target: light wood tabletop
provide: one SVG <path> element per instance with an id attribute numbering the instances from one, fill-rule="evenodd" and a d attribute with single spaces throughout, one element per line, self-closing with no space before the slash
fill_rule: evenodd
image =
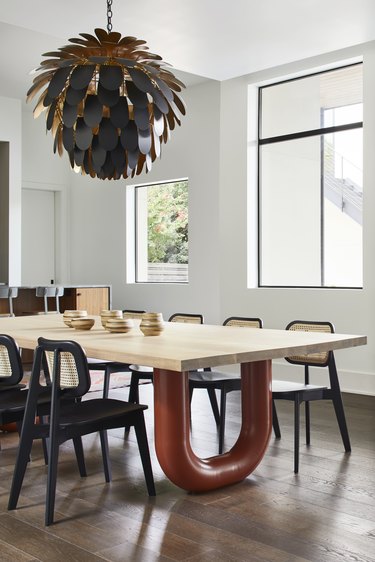
<path id="1" fill-rule="evenodd" d="M 35 349 L 39 336 L 59 340 L 76 340 L 85 350 L 86 354 L 90 357 L 145 365 L 157 368 L 180 371 L 280 358 L 300 354 L 347 348 L 366 344 L 366 336 L 334 334 L 265 329 L 247 329 L 242 327 L 165 322 L 163 332 L 157 336 L 144 336 L 139 328 L 139 320 L 134 320 L 134 327 L 127 333 L 110 333 L 102 327 L 100 317 L 95 317 L 95 326 L 89 331 L 75 330 L 64 325 L 62 315 L 55 314 L 39 315 L 8 318 L 0 318 L 0 332 L 13 336 L 21 348 Z"/>

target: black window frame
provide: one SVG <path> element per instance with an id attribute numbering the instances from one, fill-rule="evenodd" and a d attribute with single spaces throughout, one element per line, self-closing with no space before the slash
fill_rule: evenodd
<path id="1" fill-rule="evenodd" d="M 262 122 L 262 91 L 268 88 L 295 81 L 355 66 L 363 65 L 363 61 L 341 65 L 336 67 L 314 72 L 264 85 L 258 88 L 258 116 L 257 145 L 257 224 L 258 228 L 257 253 L 257 284 L 258 288 L 273 288 L 277 289 L 281 288 L 292 289 L 335 289 L 354 290 L 363 289 L 363 285 L 357 287 L 313 285 L 271 285 L 261 284 L 261 261 L 262 257 L 261 248 L 261 147 L 265 145 L 315 136 L 321 136 L 321 145 L 323 145 L 323 135 L 328 134 L 361 128 L 363 129 L 363 121 L 342 125 L 326 127 L 321 127 L 317 129 L 312 129 L 300 132 L 261 138 Z M 321 231 L 324 227 L 324 215 L 321 213 Z M 324 249 L 321 247 L 321 263 L 324 259 Z M 323 177 L 320 188 L 323 194 Z M 321 265 L 321 279 L 324 275 L 322 266 Z M 323 197 L 321 197 L 321 205 L 323 205 Z M 323 245 L 323 238 L 321 238 L 321 246 Z"/>

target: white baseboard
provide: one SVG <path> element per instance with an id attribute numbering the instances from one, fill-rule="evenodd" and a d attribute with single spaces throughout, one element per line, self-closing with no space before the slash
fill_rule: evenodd
<path id="1" fill-rule="evenodd" d="M 339 369 L 338 374 L 340 383 L 341 391 L 354 394 L 375 395 L 375 374 L 363 372 L 362 373 Z M 283 362 L 273 361 L 273 379 L 288 380 L 295 382 L 302 382 L 303 378 L 303 368 Z M 328 383 L 328 374 L 327 369 L 311 368 L 311 383 L 325 385 Z M 233 366 L 221 367 L 218 370 L 231 373 L 235 372 L 239 372 L 238 366 L 234 365 Z"/>
<path id="2" fill-rule="evenodd" d="M 362 373 L 339 369 L 338 373 L 341 391 L 350 393 L 370 395 L 375 395 L 375 375 L 371 373 Z M 300 382 L 303 375 L 303 368 L 290 364 L 273 361 L 273 377 L 276 379 L 296 381 Z M 320 368 L 313 368 L 311 371 L 311 383 L 324 385 L 328 383 L 327 370 Z"/>

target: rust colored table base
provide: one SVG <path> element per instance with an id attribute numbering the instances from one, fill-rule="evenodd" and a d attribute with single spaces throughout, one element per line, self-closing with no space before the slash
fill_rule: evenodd
<path id="1" fill-rule="evenodd" d="M 190 412 L 188 382 L 188 372 L 178 372 L 159 369 L 154 369 L 155 446 L 159 462 L 167 477 L 176 485 L 189 491 L 202 492 L 218 488 L 241 481 L 253 471 L 262 459 L 267 447 L 272 427 L 271 360 L 241 364 L 242 390 L 242 425 L 239 437 L 231 450 L 225 454 L 204 459 L 197 457 L 192 450 L 190 443 Z"/>

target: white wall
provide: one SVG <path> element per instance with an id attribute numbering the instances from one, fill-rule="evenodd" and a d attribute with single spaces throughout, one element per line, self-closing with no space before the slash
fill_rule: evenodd
<path id="1" fill-rule="evenodd" d="M 183 119 L 182 126 L 172 131 L 171 140 L 164 146 L 161 159 L 154 162 L 151 173 L 138 176 L 131 180 L 103 181 L 77 175 L 73 177 L 71 196 L 71 282 L 90 283 L 111 283 L 113 287 L 113 307 L 162 311 L 166 319 L 174 312 L 178 311 L 203 313 L 207 322 L 220 322 L 219 283 L 219 202 L 218 197 L 219 175 L 219 129 L 220 85 L 216 82 L 207 82 L 187 89 L 183 94 L 187 107 L 187 116 Z M 125 284 L 125 185 L 182 178 L 189 178 L 189 285 L 156 284 Z"/>
<path id="2" fill-rule="evenodd" d="M 221 144 L 220 213 L 221 281 L 220 288 L 221 318 L 234 314 L 263 317 L 265 327 L 282 328 L 292 319 L 311 319 L 330 320 L 335 324 L 337 332 L 367 334 L 369 342 L 366 347 L 336 352 L 336 359 L 339 366 L 343 389 L 375 394 L 375 324 L 373 320 L 375 307 L 375 223 L 373 216 L 375 205 L 375 160 L 373 156 L 375 141 L 375 42 L 365 45 L 250 75 L 221 83 Z M 306 73 L 323 65 L 332 65 L 363 54 L 364 59 L 364 191 L 364 290 L 247 288 L 246 263 L 247 249 L 246 245 L 247 233 L 246 216 L 247 196 L 247 174 L 253 186 L 257 171 L 256 155 L 252 147 L 253 137 L 247 138 L 247 106 L 249 85 L 258 85 L 300 73 Z M 256 96 L 252 95 L 248 118 L 253 133 L 257 117 Z M 249 245 L 250 259 L 256 251 L 256 240 L 253 234 L 255 229 L 249 229 Z M 273 368 L 276 375 L 284 376 L 291 371 L 291 367 L 281 363 Z M 247 163 L 247 140 L 250 147 L 249 151 L 250 157 Z"/>
<path id="3" fill-rule="evenodd" d="M 8 237 L 9 241 L 8 262 L 8 284 L 19 285 L 21 281 L 21 168 L 22 164 L 21 139 L 21 102 L 15 99 L 0 97 L 0 141 L 9 142 L 9 232 Z M 8 185 L 1 185 L 0 189 L 8 189 Z"/>
<path id="4" fill-rule="evenodd" d="M 38 119 L 34 119 L 32 111 L 35 104 L 28 106 L 24 104 L 22 108 L 22 149 L 23 153 L 22 164 L 22 189 L 53 191 L 55 195 L 55 238 L 56 242 L 55 253 L 56 258 L 55 267 L 55 283 L 69 283 L 70 275 L 70 226 L 69 191 L 73 173 L 70 168 L 68 158 L 66 154 L 61 158 L 53 152 L 53 138 L 51 132 L 46 132 L 45 114 L 41 115 Z M 23 277 L 21 272 L 21 284 L 28 280 Z M 41 279 L 40 284 L 44 283 Z"/>

